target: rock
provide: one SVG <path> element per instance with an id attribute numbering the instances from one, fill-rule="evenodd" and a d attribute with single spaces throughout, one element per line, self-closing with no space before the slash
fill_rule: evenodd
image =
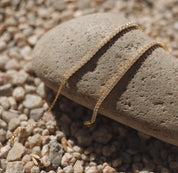
<path id="1" fill-rule="evenodd" d="M 8 153 L 11 148 L 9 145 L 7 145 L 3 147 L 0 149 L 0 158 L 6 157 Z"/>
<path id="2" fill-rule="evenodd" d="M 40 173 L 40 171 L 39 167 L 35 166 L 34 165 L 31 169 L 31 173 Z"/>
<path id="3" fill-rule="evenodd" d="M 62 145 L 61 146 L 58 142 L 54 141 L 51 141 L 50 143 L 49 158 L 50 161 L 53 167 L 56 168 L 59 166 L 60 166 L 61 162 L 62 156 L 64 152 Z"/>
<path id="4" fill-rule="evenodd" d="M 24 171 L 28 173 L 32 172 L 31 171 L 31 169 L 34 165 L 35 164 L 31 161 L 27 162 L 24 166 Z"/>
<path id="5" fill-rule="evenodd" d="M 74 173 L 83 173 L 84 170 L 83 165 L 83 161 L 79 160 L 77 160 L 74 165 Z"/>
<path id="6" fill-rule="evenodd" d="M 35 146 L 40 146 L 41 144 L 42 138 L 40 134 L 36 134 L 33 136 L 28 138 L 30 147 L 33 148 Z"/>
<path id="7" fill-rule="evenodd" d="M 11 78 L 10 75 L 7 74 L 5 73 L 2 73 L 0 72 L 0 85 L 4 85 L 4 84 L 7 84 L 11 82 Z M 0 65 L 0 66 L 2 66 Z M 1 61 L 1 60 L 0 60 Z M 0 63 L 1 63 L 1 62 Z M 1 68 L 0 69 L 1 69 Z"/>
<path id="8" fill-rule="evenodd" d="M 10 84 L 7 84 L 0 86 L 0 96 L 10 96 L 12 93 L 12 84 L 8 83 Z"/>
<path id="9" fill-rule="evenodd" d="M 0 129 L 0 142 L 3 143 L 6 139 L 6 131 L 4 129 Z"/>
<path id="10" fill-rule="evenodd" d="M 19 115 L 15 113 L 7 111 L 3 111 L 2 114 L 2 118 L 5 122 L 9 123 L 11 119 L 19 117 Z"/>
<path id="11" fill-rule="evenodd" d="M 48 156 L 46 155 L 44 156 L 40 159 L 40 160 L 42 164 L 46 167 L 50 166 L 51 163 Z"/>
<path id="12" fill-rule="evenodd" d="M 25 99 L 23 103 L 23 105 L 27 108 L 31 109 L 40 107 L 40 105 L 41 107 L 43 103 L 41 97 L 37 96 L 38 95 L 27 94 L 25 97 Z"/>
<path id="13" fill-rule="evenodd" d="M 22 48 L 20 52 L 22 56 L 25 60 L 31 60 L 32 58 L 31 53 L 32 55 L 32 50 L 30 46 L 26 46 Z"/>
<path id="14" fill-rule="evenodd" d="M 28 77 L 28 75 L 25 71 L 21 70 L 18 72 L 14 72 L 10 75 L 12 75 L 12 80 L 13 78 L 12 83 L 15 85 L 23 85 L 26 81 Z"/>
<path id="15" fill-rule="evenodd" d="M 41 119 L 39 118 L 43 115 L 44 111 L 44 108 L 35 108 L 37 109 L 32 109 L 30 112 L 30 118 L 36 120 L 34 121 Z"/>
<path id="16" fill-rule="evenodd" d="M 104 167 L 103 172 L 104 173 L 115 173 L 117 171 L 108 165 Z"/>
<path id="17" fill-rule="evenodd" d="M 24 173 L 23 168 L 22 162 L 20 161 L 17 161 L 13 162 L 8 162 L 7 165 L 6 172 L 4 173 L 13 173 L 11 172 L 16 173 Z"/>
<path id="18" fill-rule="evenodd" d="M 55 10 L 62 11 L 66 8 L 66 2 L 63 0 L 58 1 L 54 0 L 51 2 L 54 4 L 52 4 Z"/>
<path id="19" fill-rule="evenodd" d="M 43 98 L 46 96 L 45 87 L 44 83 L 42 81 L 39 86 L 37 88 L 37 94 L 41 96 Z"/>
<path id="20" fill-rule="evenodd" d="M 93 167 L 89 167 L 86 172 L 87 173 L 97 173 L 98 171 L 97 172 L 97 167 L 95 166 L 91 166 Z"/>
<path id="21" fill-rule="evenodd" d="M 6 47 L 7 45 L 5 41 L 1 40 L 0 41 L 0 51 L 3 51 Z"/>
<path id="22" fill-rule="evenodd" d="M 1 96 L 0 98 L 0 102 L 1 108 L 5 109 L 5 110 L 9 109 L 10 105 L 9 100 L 7 96 Z"/>
<path id="23" fill-rule="evenodd" d="M 148 54 L 147 53 L 129 70 L 112 91 L 102 104 L 99 110 L 99 113 L 138 130 L 149 135 L 156 137 L 162 140 L 178 146 L 178 118 L 177 120 L 178 111 L 177 107 L 178 103 L 178 59 L 170 55 L 163 48 L 156 48 Z M 49 87 L 57 91 L 65 72 L 76 64 L 91 49 L 108 34 L 112 32 L 117 26 L 130 22 L 118 14 L 104 13 L 98 13 L 74 19 L 64 23 L 54 28 L 44 35 L 37 44 L 33 52 L 33 65 L 36 73 L 45 83 Z M 82 68 L 69 79 L 68 84 L 62 90 L 63 95 L 76 102 L 91 109 L 93 109 L 99 97 L 105 83 L 115 71 L 119 69 L 122 65 L 129 57 L 134 55 L 141 47 L 151 41 L 144 33 L 137 29 L 132 29 L 123 34 L 119 34 L 106 45 L 100 49 L 96 55 Z"/>
<path id="24" fill-rule="evenodd" d="M 73 173 L 73 169 L 72 165 L 70 165 L 65 167 L 62 169 L 66 172 L 64 173 Z"/>
<path id="25" fill-rule="evenodd" d="M 12 59 L 10 60 L 9 60 L 5 66 L 5 69 L 8 70 L 13 70 L 11 69 L 16 70 L 20 69 L 20 67 L 19 63 L 16 59 Z"/>
<path id="26" fill-rule="evenodd" d="M 9 152 L 7 156 L 7 160 L 9 161 L 13 161 L 18 160 L 22 157 L 25 152 L 25 147 L 20 143 L 15 143 L 11 150 Z"/>
<path id="27" fill-rule="evenodd" d="M 35 45 L 38 39 L 38 38 L 35 34 L 34 36 L 30 36 L 28 39 L 29 44 L 33 46 Z"/>
<path id="28" fill-rule="evenodd" d="M 9 60 L 8 56 L 4 55 L 1 55 L 0 58 L 0 70 L 5 70 L 5 66 L 6 64 Z"/>
<path id="29" fill-rule="evenodd" d="M 22 87 L 18 87 L 14 89 L 13 92 L 13 96 L 17 102 L 18 101 L 23 100 L 25 95 L 25 91 Z"/>
<path id="30" fill-rule="evenodd" d="M 70 164 L 70 160 L 72 159 L 72 155 L 69 153 L 65 153 L 62 158 L 61 163 L 62 166 L 64 167 Z"/>
<path id="31" fill-rule="evenodd" d="M 0 120 L 0 128 L 6 129 L 7 127 L 7 123 L 1 119 Z"/>
<path id="32" fill-rule="evenodd" d="M 8 125 L 8 129 L 11 131 L 12 131 L 17 128 L 20 124 L 20 122 L 19 118 L 14 118 L 10 120 Z"/>

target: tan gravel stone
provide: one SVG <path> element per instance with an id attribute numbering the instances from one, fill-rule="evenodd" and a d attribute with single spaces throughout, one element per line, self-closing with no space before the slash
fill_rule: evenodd
<path id="1" fill-rule="evenodd" d="M 25 152 L 25 147 L 20 143 L 15 143 L 11 150 L 9 152 L 7 156 L 7 160 L 9 161 L 13 161 L 21 159 L 21 158 Z"/>
<path id="2" fill-rule="evenodd" d="M 36 95 L 27 94 L 25 97 L 25 99 L 23 103 L 23 105 L 27 108 L 34 109 L 32 108 L 37 108 L 41 106 L 42 106 L 43 103 L 41 97 L 40 97 Z"/>

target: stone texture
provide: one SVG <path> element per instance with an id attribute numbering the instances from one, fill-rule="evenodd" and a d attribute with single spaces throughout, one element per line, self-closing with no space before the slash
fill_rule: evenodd
<path id="1" fill-rule="evenodd" d="M 0 96 L 10 96 L 12 93 L 12 84 L 8 83 L 10 84 L 7 84 L 0 86 Z"/>
<path id="2" fill-rule="evenodd" d="M 59 166 L 60 166 L 61 161 L 62 157 L 62 156 L 64 152 L 62 145 L 61 146 L 58 142 L 54 141 L 51 141 L 50 144 L 49 155 L 49 159 L 53 167 L 56 168 Z"/>
<path id="3" fill-rule="evenodd" d="M 178 103 L 178 87 L 177 83 L 178 79 L 178 59 L 177 59 L 161 48 L 157 48 L 152 51 L 144 55 L 125 75 L 103 103 L 99 111 L 102 114 L 124 124 L 165 141 L 178 146 L 178 111 L 177 107 Z M 117 14 L 102 13 L 90 15 L 72 20 L 64 23 L 56 27 L 43 36 L 36 46 L 33 53 L 33 62 L 34 68 L 38 76 L 51 88 L 57 91 L 63 75 L 68 69 L 74 65 L 106 35 L 112 31 L 117 27 L 128 22 L 125 18 Z M 74 101 L 91 109 L 93 109 L 99 96 L 100 91 L 105 82 L 109 77 L 114 72 L 121 66 L 124 61 L 134 54 L 138 48 L 151 41 L 144 33 L 137 29 L 133 29 L 123 34 L 118 35 L 98 52 L 91 61 L 86 64 L 85 68 L 81 68 L 69 81 L 67 85 L 62 89 L 62 94 Z"/>
<path id="4" fill-rule="evenodd" d="M 15 143 L 11 150 L 9 152 L 7 156 L 7 160 L 10 161 L 12 161 L 19 160 L 25 152 L 25 147 L 20 143 Z"/>
<path id="5" fill-rule="evenodd" d="M 13 162 L 8 162 L 7 166 L 6 171 L 5 173 L 13 173 L 11 172 L 16 173 L 24 173 L 23 168 L 22 162 L 20 161 L 17 161 Z"/>
<path id="6" fill-rule="evenodd" d="M 38 95 L 27 94 L 25 97 L 25 99 L 23 103 L 23 105 L 27 108 L 33 109 L 34 108 L 40 107 L 43 103 L 41 97 L 37 96 Z"/>

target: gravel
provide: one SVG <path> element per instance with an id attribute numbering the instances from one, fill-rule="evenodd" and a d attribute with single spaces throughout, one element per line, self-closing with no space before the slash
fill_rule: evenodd
<path id="1" fill-rule="evenodd" d="M 12 0 L 0 0 L 0 90 L 9 90 L 8 95 L 0 94 L 0 172 L 50 173 L 83 173 L 81 172 L 94 173 L 100 172 L 109 173 L 115 172 L 130 173 L 178 173 L 178 147 L 171 145 L 122 125 L 98 114 L 97 121 L 94 126 L 89 128 L 83 126 L 83 122 L 91 117 L 91 111 L 63 97 L 57 102 L 53 112 L 46 115 L 44 119 L 40 121 L 36 127 L 29 127 L 21 132 L 15 139 L 14 145 L 9 145 L 8 138 L 18 127 L 28 125 L 41 117 L 39 115 L 49 107 L 47 103 L 52 102 L 54 95 L 50 90 L 46 90 L 44 84 L 35 74 L 31 66 L 32 52 L 34 46 L 39 39 L 45 32 L 64 21 L 91 13 L 108 11 L 113 12 L 118 12 L 131 20 L 136 19 L 139 24 L 143 27 L 145 32 L 152 38 L 164 41 L 168 43 L 171 54 L 178 58 L 177 43 L 178 34 L 177 30 L 178 26 L 177 21 L 178 7 L 177 0 L 164 1 L 162 0 L 126 1 L 122 0 L 118 1 L 110 0 L 59 0 L 32 0 L 28 1 Z"/>

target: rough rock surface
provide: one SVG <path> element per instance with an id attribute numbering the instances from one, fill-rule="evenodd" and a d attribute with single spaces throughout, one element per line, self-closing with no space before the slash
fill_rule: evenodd
<path id="1" fill-rule="evenodd" d="M 122 79 L 103 103 L 99 111 L 102 114 L 143 132 L 173 144 L 178 145 L 178 111 L 177 107 L 178 103 L 178 60 L 161 48 L 156 49 L 144 55 L 127 73 Z M 85 55 L 87 51 L 91 50 L 103 37 L 112 31 L 117 27 L 128 22 L 125 18 L 116 14 L 93 14 L 63 23 L 50 31 L 38 42 L 33 54 L 33 65 L 36 73 L 49 87 L 57 91 L 64 73 Z M 124 61 L 134 54 L 136 50 L 140 47 L 151 41 L 146 35 L 137 29 L 133 29 L 117 36 L 99 51 L 92 60 L 71 77 L 67 85 L 62 89 L 62 94 L 76 102 L 89 108 L 93 109 L 103 85 L 110 75 L 119 68 Z"/>

